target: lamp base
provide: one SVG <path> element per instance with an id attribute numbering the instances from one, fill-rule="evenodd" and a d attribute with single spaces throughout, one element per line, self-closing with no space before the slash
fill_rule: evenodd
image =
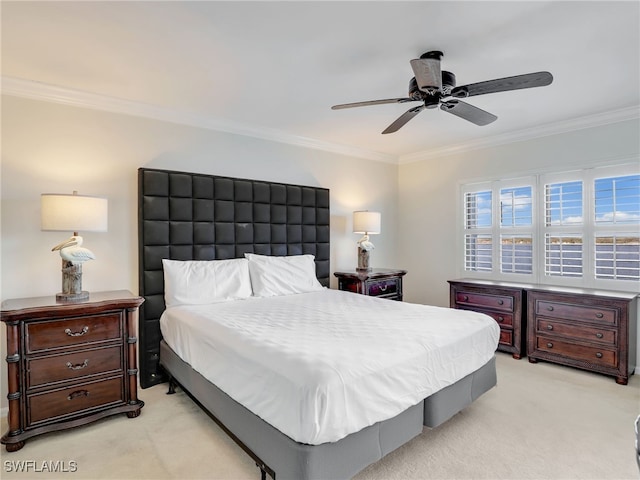
<path id="1" fill-rule="evenodd" d="M 81 302 L 89 299 L 89 291 L 82 291 L 78 293 L 60 293 L 56 294 L 56 301 L 59 302 L 64 303 Z"/>
<path id="2" fill-rule="evenodd" d="M 82 263 L 74 264 L 70 261 L 62 259 L 62 291 L 56 295 L 56 302 L 81 302 L 89 299 L 89 291 L 82 291 Z"/>
<path id="3" fill-rule="evenodd" d="M 370 260 L 370 252 L 359 247 L 358 248 L 358 264 L 356 270 L 359 271 L 364 271 L 366 272 L 371 271 Z"/>

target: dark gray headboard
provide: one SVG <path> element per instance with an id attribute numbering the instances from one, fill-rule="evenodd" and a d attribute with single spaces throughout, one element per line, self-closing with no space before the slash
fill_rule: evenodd
<path id="1" fill-rule="evenodd" d="M 139 294 L 145 298 L 140 310 L 139 335 L 140 382 L 143 389 L 166 380 L 158 364 L 161 335 L 159 319 L 165 308 L 162 259 L 189 260 L 210 260 L 242 257 L 246 252 L 269 255 L 315 254 L 317 277 L 324 286 L 328 286 L 330 272 L 329 189 L 162 170 L 140 168 L 138 172 L 139 278 Z"/>

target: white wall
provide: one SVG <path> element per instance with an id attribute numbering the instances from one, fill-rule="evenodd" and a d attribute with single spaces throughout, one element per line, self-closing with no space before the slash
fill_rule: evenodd
<path id="1" fill-rule="evenodd" d="M 382 214 L 384 232 L 374 238 L 375 248 L 372 260 L 375 266 L 396 266 L 397 166 L 229 134 L 153 120 L 7 96 L 2 96 L 1 230 L 0 289 L 2 299 L 53 295 L 61 289 L 60 257 L 50 249 L 69 235 L 63 232 L 41 232 L 40 227 L 40 193 L 70 193 L 75 189 L 81 194 L 107 196 L 109 201 L 109 229 L 107 233 L 82 233 L 86 245 L 98 258 L 83 265 L 83 288 L 90 291 L 128 289 L 137 294 L 137 169 L 141 166 L 325 187 L 331 190 L 331 271 L 353 268 L 357 265 L 356 244 L 359 236 L 351 232 L 352 210 L 363 209 L 379 210 Z M 2 358 L 6 357 L 3 327 L 0 336 Z M 7 389 L 4 366 L 1 380 L 2 390 Z M 6 406 L 6 395 L 2 394 L 2 406 Z"/>
<path id="2" fill-rule="evenodd" d="M 405 299 L 411 302 L 449 306 L 449 286 L 446 280 L 462 277 L 463 273 L 458 270 L 460 253 L 456 226 L 459 189 L 461 181 L 479 179 L 504 179 L 544 170 L 562 171 L 591 166 L 606 165 L 611 162 L 637 160 L 640 155 L 640 120 L 632 120 L 489 148 L 399 166 L 399 211 L 398 265 L 408 270 L 405 286 Z M 629 290 L 638 290 L 638 284 L 629 284 Z M 640 353 L 640 330 L 637 348 Z"/>
<path id="3" fill-rule="evenodd" d="M 331 189 L 331 212 L 332 270 L 350 268 L 356 266 L 356 242 L 359 236 L 351 232 L 351 212 L 357 208 L 382 211 L 384 233 L 375 237 L 375 262 L 377 266 L 393 265 L 395 260 L 397 181 L 397 165 L 375 162 L 241 136 L 146 119 L 5 96 L 2 105 L 2 197 L 1 299 L 52 294 L 60 290 L 60 256 L 50 248 L 68 236 L 65 232 L 40 232 L 40 193 L 70 193 L 76 189 L 82 194 L 106 196 L 109 200 L 109 233 L 82 233 L 86 246 L 96 254 L 97 259 L 84 264 L 83 287 L 88 290 L 127 289 L 137 293 L 137 168 L 146 167 L 204 173 L 325 187 Z"/>

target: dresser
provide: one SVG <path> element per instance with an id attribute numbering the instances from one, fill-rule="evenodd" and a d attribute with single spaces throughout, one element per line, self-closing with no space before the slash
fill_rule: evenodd
<path id="1" fill-rule="evenodd" d="M 470 310 L 487 314 L 495 320 L 500 328 L 500 334 L 498 350 L 512 354 L 513 358 L 518 359 L 525 355 L 525 324 L 524 305 L 525 293 L 523 285 L 489 281 L 478 281 L 471 279 L 462 279 L 458 280 L 449 280 L 450 288 L 450 308 Z"/>
<path id="2" fill-rule="evenodd" d="M 563 289 L 535 288 L 527 291 L 528 341 L 527 349 L 530 362 L 535 363 L 540 360 L 566 365 L 613 376 L 619 384 L 626 385 L 629 377 L 633 373 L 636 359 L 637 298 L 635 294 L 628 293 L 582 289 Z"/>
<path id="3" fill-rule="evenodd" d="M 408 271 L 395 269 L 385 269 L 380 268 L 367 271 L 352 270 L 352 271 L 333 272 L 338 280 L 338 286 L 339 290 L 348 291 L 365 295 L 378 297 L 401 301 L 403 300 L 403 277 Z"/>
<path id="4" fill-rule="evenodd" d="M 20 450 L 28 438 L 45 433 L 84 425 L 110 415 L 125 413 L 131 418 L 138 416 L 144 403 L 137 398 L 137 355 L 135 329 L 139 307 L 144 300 L 126 291 L 92 292 L 89 300 L 77 303 L 57 303 L 54 296 L 8 300 L 1 304 L 0 320 L 5 323 L 7 333 L 8 423 L 9 429 L 0 440 L 9 452 Z"/>

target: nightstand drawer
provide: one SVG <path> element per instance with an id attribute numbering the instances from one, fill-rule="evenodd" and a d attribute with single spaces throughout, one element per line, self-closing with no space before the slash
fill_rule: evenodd
<path id="1" fill-rule="evenodd" d="M 573 320 L 587 322 L 594 322 L 612 325 L 617 325 L 617 319 L 616 310 L 598 307 L 586 306 L 578 304 L 568 304 L 557 302 L 538 300 L 535 304 L 535 314 L 548 317 Z"/>
<path id="2" fill-rule="evenodd" d="M 367 295 L 371 296 L 375 296 L 396 295 L 399 290 L 399 280 L 395 278 L 393 279 L 379 280 L 371 282 L 367 282 L 366 289 L 367 287 Z"/>
<path id="3" fill-rule="evenodd" d="M 481 294 L 473 292 L 461 291 L 457 291 L 455 297 L 456 303 L 461 306 L 480 307 L 484 307 L 507 312 L 513 312 L 514 301 L 513 297 L 501 295 Z"/>
<path id="4" fill-rule="evenodd" d="M 612 350 L 563 341 L 555 338 L 543 337 L 539 336 L 536 340 L 537 348 L 539 351 L 562 356 L 568 356 L 573 359 L 585 362 L 592 364 L 615 368 L 618 364 L 616 351 Z"/>
<path id="5" fill-rule="evenodd" d="M 116 339 L 121 338 L 121 329 L 122 315 L 119 311 L 107 314 L 87 316 L 40 322 L 26 323 L 26 345 L 28 353 L 94 342 Z"/>
<path id="6" fill-rule="evenodd" d="M 123 365 L 122 346 L 116 345 L 111 347 L 101 348 L 54 355 L 50 355 L 27 359 L 27 388 L 29 389 L 44 385 L 72 379 L 110 372 L 122 371 Z"/>
<path id="7" fill-rule="evenodd" d="M 42 421 L 50 421 L 55 418 L 71 414 L 75 414 L 92 409 L 124 402 L 123 397 L 124 386 L 122 375 L 107 380 L 77 384 L 73 386 L 40 394 L 27 395 L 28 411 L 28 427 Z"/>
<path id="8" fill-rule="evenodd" d="M 560 336 L 596 342 L 613 346 L 617 346 L 617 331 L 597 328 L 593 327 L 570 324 L 539 318 L 538 321 L 537 332 L 544 334 L 552 334 L 555 336 Z"/>
<path id="9" fill-rule="evenodd" d="M 408 272 L 404 270 L 380 269 L 374 269 L 366 271 L 333 272 L 338 279 L 338 287 L 340 290 L 392 300 L 403 301 L 403 281 L 402 277 Z"/>

